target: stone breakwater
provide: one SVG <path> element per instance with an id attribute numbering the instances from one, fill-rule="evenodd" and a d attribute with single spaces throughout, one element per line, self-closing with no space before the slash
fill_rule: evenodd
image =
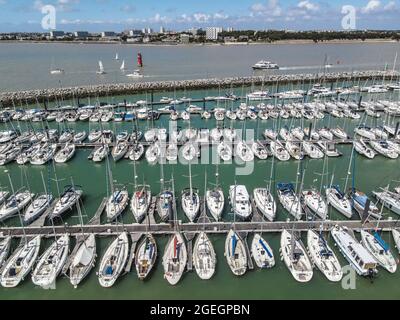
<path id="1" fill-rule="evenodd" d="M 380 80 L 386 77 L 399 76 L 399 72 L 383 71 L 357 71 L 355 72 L 343 72 L 319 74 L 305 74 L 277 75 L 242 77 L 218 78 L 174 81 L 140 82 L 132 83 L 105 84 L 75 87 L 56 88 L 52 89 L 32 90 L 0 93 L 0 102 L 3 107 L 10 107 L 17 105 L 28 103 L 41 103 L 55 101 L 59 99 L 83 98 L 90 97 L 97 97 L 113 95 L 129 95 L 141 93 L 146 93 L 158 91 L 168 91 L 190 89 L 194 90 L 199 89 L 224 88 L 255 85 L 275 85 L 278 83 L 282 85 L 297 82 L 306 84 L 320 81 L 331 82 L 349 80 Z"/>

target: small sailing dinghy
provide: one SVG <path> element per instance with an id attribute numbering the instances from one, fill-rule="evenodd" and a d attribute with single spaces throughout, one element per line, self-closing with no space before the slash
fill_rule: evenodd
<path id="1" fill-rule="evenodd" d="M 365 230 L 361 230 L 361 243 L 375 259 L 379 264 L 382 267 L 391 273 L 395 273 L 397 269 L 397 263 L 392 254 L 390 250 L 389 246 L 376 231 L 373 235 Z"/>
<path id="2" fill-rule="evenodd" d="M 266 269 L 273 268 L 275 265 L 275 260 L 273 251 L 267 242 L 262 237 L 260 234 L 255 234 L 255 235 L 252 242 L 251 251 L 252 256 L 257 266 L 262 269 Z"/>
<path id="3" fill-rule="evenodd" d="M 26 207 L 31 201 L 34 196 L 34 194 L 28 191 L 20 191 L 22 192 L 18 192 L 9 198 L 7 200 L 2 206 L 0 209 L 0 222 L 12 217 Z"/>
<path id="4" fill-rule="evenodd" d="M 72 261 L 69 270 L 69 274 L 70 282 L 76 289 L 81 282 L 82 282 L 92 269 L 95 265 L 96 253 L 96 242 L 94 234 L 90 234 L 81 244 Z"/>
<path id="5" fill-rule="evenodd" d="M 100 61 L 98 62 L 99 68 L 97 72 L 95 72 L 99 75 L 103 75 L 106 74 L 102 61 Z"/>
<path id="6" fill-rule="evenodd" d="M 47 289 L 54 287 L 57 277 L 61 271 L 67 259 L 69 250 L 69 244 L 70 240 L 68 235 L 66 234 L 55 241 L 45 252 L 40 259 L 36 267 L 33 272 L 32 277 L 32 282 L 36 285 L 41 287 Z"/>
<path id="7" fill-rule="evenodd" d="M 331 234 L 341 252 L 346 259 L 359 275 L 369 277 L 371 277 L 377 274 L 377 262 L 365 248 L 356 240 L 354 236 L 350 234 L 348 229 L 345 227 L 336 226 L 331 232 Z"/>
<path id="8" fill-rule="evenodd" d="M 138 277 L 140 280 L 144 280 L 148 277 L 156 262 L 158 252 L 157 251 L 157 246 L 156 242 L 154 238 L 151 234 L 147 234 L 144 240 L 140 244 L 137 251 L 135 258 L 135 264 Z"/>
<path id="9" fill-rule="evenodd" d="M 29 241 L 23 239 L 19 248 L 15 250 L 11 257 L 7 261 L 3 269 L 2 269 L 0 282 L 3 287 L 10 288 L 14 288 L 18 286 L 30 272 L 38 256 L 40 248 L 41 237 L 38 236 Z"/>
<path id="10" fill-rule="evenodd" d="M 107 220 L 111 222 L 112 221 L 116 220 L 123 212 L 126 208 L 129 202 L 129 196 L 128 191 L 124 190 L 116 190 L 110 197 L 108 201 L 106 206 Z"/>
<path id="11" fill-rule="evenodd" d="M 205 232 L 201 232 L 198 236 L 194 245 L 193 252 L 193 262 L 197 275 L 203 280 L 208 280 L 212 278 L 215 272 L 216 268 L 216 254 L 213 246 L 211 242 Z"/>
<path id="12" fill-rule="evenodd" d="M 119 235 L 111 244 L 108 248 L 102 259 L 99 270 L 98 275 L 100 285 L 105 288 L 109 288 L 113 286 L 124 269 L 125 266 L 128 259 L 129 251 L 129 245 L 128 234 L 125 232 Z"/>
<path id="13" fill-rule="evenodd" d="M 322 234 L 317 234 L 315 231 L 309 230 L 307 234 L 307 243 L 308 251 L 313 262 L 329 281 L 336 282 L 342 281 L 343 274 L 341 266 L 335 254 L 328 245 Z"/>
<path id="14" fill-rule="evenodd" d="M 175 233 L 170 239 L 166 247 L 165 252 L 163 257 L 164 277 L 170 285 L 176 285 L 180 280 L 186 267 L 187 261 L 187 251 L 185 243 L 180 233 Z"/>
<path id="15" fill-rule="evenodd" d="M 225 255 L 229 266 L 234 275 L 241 276 L 245 274 L 247 270 L 247 259 L 248 259 L 245 247 L 243 241 L 237 234 L 234 230 L 230 230 L 225 242 Z"/>
<path id="16" fill-rule="evenodd" d="M 7 258 L 9 254 L 11 243 L 12 238 L 9 236 L 5 238 L 0 242 L 0 268 L 2 267 Z"/>
<path id="17" fill-rule="evenodd" d="M 24 214 L 24 216 L 23 220 L 25 225 L 27 225 L 31 223 L 40 217 L 50 206 L 53 201 L 53 196 L 48 194 L 42 194 L 37 197 L 27 208 Z"/>
<path id="18" fill-rule="evenodd" d="M 289 270 L 296 281 L 304 283 L 311 281 L 313 274 L 313 268 L 309 258 L 303 245 L 301 240 L 297 239 L 294 234 L 291 233 L 286 230 L 284 230 L 281 235 L 280 250 L 284 261 Z"/>

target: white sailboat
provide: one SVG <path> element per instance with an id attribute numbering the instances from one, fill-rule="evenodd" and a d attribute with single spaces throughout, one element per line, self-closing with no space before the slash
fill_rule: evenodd
<path id="1" fill-rule="evenodd" d="M 128 234 L 125 232 L 119 235 L 111 244 L 108 248 L 101 261 L 99 270 L 98 275 L 100 285 L 105 288 L 109 288 L 113 286 L 124 269 L 129 255 L 129 245 Z"/>
<path id="2" fill-rule="evenodd" d="M 397 250 L 399 253 L 400 255 L 400 232 L 398 230 L 394 229 L 392 229 L 392 234 Z"/>
<path id="3" fill-rule="evenodd" d="M 331 249 L 321 234 L 317 234 L 315 231 L 309 230 L 307 234 L 307 243 L 308 251 L 313 262 L 329 281 L 336 282 L 342 281 L 343 274 L 341 266 L 335 254 Z"/>
<path id="4" fill-rule="evenodd" d="M 189 188 L 186 189 L 182 191 L 181 200 L 182 204 L 182 208 L 185 214 L 191 223 L 195 222 L 196 219 L 199 214 L 200 210 L 200 199 L 199 195 L 198 190 L 193 188 L 192 179 L 191 167 L 191 163 L 189 160 Z"/>
<path id="5" fill-rule="evenodd" d="M 5 238 L 0 242 L 0 268 L 2 267 L 7 258 L 9 254 L 11 243 L 12 237 L 9 236 Z"/>
<path id="6" fill-rule="evenodd" d="M 107 220 L 111 222 L 112 221 L 116 220 L 123 212 L 125 210 L 129 203 L 129 195 L 127 190 L 115 190 L 109 198 L 109 199 L 106 206 Z"/>
<path id="7" fill-rule="evenodd" d="M 215 185 L 214 188 L 213 188 L 206 191 L 206 204 L 208 209 L 215 221 L 219 221 L 221 219 L 225 205 L 225 197 L 221 187 L 220 187 L 219 183 L 219 179 L 218 164 L 217 166 L 216 178 L 217 180 Z"/>
<path id="8" fill-rule="evenodd" d="M 0 211 L 0 221 L 3 221 L 13 216 L 19 212 L 27 206 L 31 201 L 34 196 L 34 194 L 28 191 L 20 191 L 22 192 L 18 192 L 6 200 L 6 202 L 1 206 Z"/>
<path id="9" fill-rule="evenodd" d="M 215 272 L 216 268 L 216 254 L 213 246 L 211 242 L 205 232 L 201 232 L 198 236 L 194 245 L 193 252 L 193 262 L 197 275 L 203 280 L 207 280 L 211 279 Z"/>
<path id="10" fill-rule="evenodd" d="M 234 275 L 241 276 L 245 274 L 247 270 L 247 259 L 248 259 L 245 247 L 241 238 L 237 234 L 234 230 L 230 230 L 225 242 L 225 255 L 229 266 Z"/>
<path id="11" fill-rule="evenodd" d="M 320 218 L 324 221 L 327 217 L 328 211 L 328 207 L 323 197 L 319 191 L 315 189 L 312 189 L 308 190 L 303 190 L 302 195 L 305 205 L 312 211 Z"/>
<path id="12" fill-rule="evenodd" d="M 100 61 L 98 62 L 99 68 L 97 72 L 95 72 L 99 75 L 103 75 L 106 74 L 102 61 Z"/>
<path id="13" fill-rule="evenodd" d="M 299 197 L 296 195 L 294 186 L 290 183 L 279 183 L 277 186 L 278 199 L 282 205 L 295 219 L 300 220 L 304 214 L 304 212 Z"/>
<path id="14" fill-rule="evenodd" d="M 187 251 L 183 236 L 177 232 L 173 235 L 172 235 L 166 247 L 162 262 L 164 269 L 164 277 L 172 286 L 177 285 L 181 278 L 186 267 L 187 261 Z"/>
<path id="15" fill-rule="evenodd" d="M 305 283 L 311 281 L 313 274 L 313 268 L 309 258 L 303 245 L 300 239 L 296 239 L 295 235 L 294 235 L 286 230 L 284 230 L 281 235 L 280 249 L 284 262 L 294 278 L 299 282 Z"/>
<path id="16" fill-rule="evenodd" d="M 251 247 L 251 251 L 253 258 L 256 263 L 257 266 L 262 269 L 266 269 L 273 268 L 275 265 L 275 261 L 274 254 L 272 249 L 266 241 L 262 237 L 260 234 L 255 234 L 252 243 Z"/>
<path id="17" fill-rule="evenodd" d="M 1 271 L 1 277 L 0 282 L 3 287 L 9 288 L 13 288 L 18 286 L 20 282 L 24 280 L 31 270 L 38 256 L 40 248 L 41 237 L 37 236 L 31 240 L 23 239 L 19 248 L 15 250 L 11 257 L 7 261 L 4 267 Z"/>
<path id="18" fill-rule="evenodd" d="M 78 202 L 82 196 L 84 192 L 80 189 L 76 188 L 73 186 L 67 186 L 64 191 L 62 195 L 61 194 L 60 199 L 56 204 L 54 208 L 52 213 L 50 214 L 49 219 L 53 220 L 53 219 L 61 217 L 63 213 L 64 213 L 68 210 L 71 210 Z"/>
<path id="19" fill-rule="evenodd" d="M 250 201 L 250 197 L 248 192 L 246 186 L 242 185 L 233 185 L 235 186 L 230 186 L 229 191 L 229 198 L 232 210 L 234 214 L 244 220 L 248 220 L 252 214 L 252 207 Z"/>
<path id="20" fill-rule="evenodd" d="M 157 252 L 157 244 L 154 238 L 151 234 L 147 234 L 144 239 L 139 245 L 135 258 L 135 264 L 138 277 L 141 280 L 145 280 L 149 275 L 151 271 L 155 265 L 158 253 Z"/>
<path id="21" fill-rule="evenodd" d="M 125 71 L 125 60 L 123 60 L 120 68 L 121 71 Z"/>
<path id="22" fill-rule="evenodd" d="M 56 279 L 63 267 L 66 262 L 68 256 L 69 248 L 69 236 L 66 234 L 56 240 L 46 251 L 42 256 L 33 272 L 32 277 L 32 282 L 36 285 L 41 287 L 47 289 L 55 285 Z"/>
<path id="23" fill-rule="evenodd" d="M 397 263 L 392 254 L 388 245 L 381 237 L 376 231 L 374 235 L 364 230 L 361 230 L 361 243 L 382 267 L 391 273 L 395 273 L 397 269 Z"/>
<path id="24" fill-rule="evenodd" d="M 96 253 L 96 242 L 94 234 L 89 234 L 81 244 L 72 261 L 69 270 L 69 274 L 70 282 L 76 289 L 78 286 L 89 273 L 95 265 Z"/>

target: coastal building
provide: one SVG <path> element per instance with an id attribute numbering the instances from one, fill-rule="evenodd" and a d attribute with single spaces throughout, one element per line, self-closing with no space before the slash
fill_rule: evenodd
<path id="1" fill-rule="evenodd" d="M 77 31 L 75 32 L 74 33 L 74 37 L 80 39 L 85 39 L 89 37 L 90 36 L 89 32 L 85 31 Z"/>
<path id="2" fill-rule="evenodd" d="M 189 44 L 190 42 L 190 35 L 188 34 L 184 34 L 184 33 L 180 35 L 180 42 L 183 44 Z"/>
<path id="3" fill-rule="evenodd" d="M 109 38 L 116 37 L 116 33 L 114 32 L 109 31 L 105 31 L 101 33 L 101 37 L 104 38 Z"/>
<path id="4" fill-rule="evenodd" d="M 65 36 L 65 32 L 63 31 L 50 31 L 50 39 L 59 39 L 64 37 Z"/>
<path id="5" fill-rule="evenodd" d="M 194 36 L 198 35 L 198 34 L 201 29 L 195 28 L 191 28 L 187 31 L 190 33 Z"/>
<path id="6" fill-rule="evenodd" d="M 143 34 L 141 30 L 129 30 L 128 32 L 128 36 L 131 37 L 142 37 L 142 33 Z"/>
<path id="7" fill-rule="evenodd" d="M 206 30 L 206 39 L 209 40 L 218 40 L 218 35 L 223 32 L 223 28 L 219 27 L 207 27 Z"/>
<path id="8" fill-rule="evenodd" d="M 161 26 L 160 29 L 159 33 L 162 34 L 166 33 L 165 32 L 165 28 Z"/>
<path id="9" fill-rule="evenodd" d="M 226 30 L 226 32 L 233 32 L 234 31 L 233 27 L 228 27 Z"/>
<path id="10" fill-rule="evenodd" d="M 153 33 L 153 29 L 149 28 L 143 28 L 142 31 L 143 34 L 152 34 Z"/>

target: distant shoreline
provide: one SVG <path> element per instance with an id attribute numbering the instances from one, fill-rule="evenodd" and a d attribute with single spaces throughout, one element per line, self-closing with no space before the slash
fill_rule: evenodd
<path id="1" fill-rule="evenodd" d="M 363 44 L 398 43 L 400 44 L 398 41 L 391 39 L 376 39 L 354 40 L 342 40 L 339 39 L 335 40 L 331 40 L 314 42 L 313 40 L 280 40 L 272 42 L 240 42 L 218 43 L 192 43 L 188 44 L 174 43 L 131 43 L 116 41 L 66 41 L 58 40 L 54 41 L 14 40 L 0 40 L 0 44 L 4 43 L 8 44 L 12 43 L 17 44 L 22 44 L 26 43 L 33 44 L 61 44 L 82 45 L 91 44 L 114 45 L 141 46 L 158 47 L 158 46 L 175 47 L 188 47 L 211 46 L 235 46 L 272 45 L 301 45 L 310 44 L 314 45 L 335 44 Z"/>

